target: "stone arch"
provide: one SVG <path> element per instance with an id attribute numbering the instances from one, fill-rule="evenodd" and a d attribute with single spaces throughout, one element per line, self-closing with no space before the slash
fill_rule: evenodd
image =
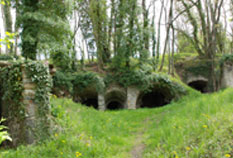
<path id="1" fill-rule="evenodd" d="M 98 94 L 95 87 L 91 87 L 87 88 L 80 93 L 78 95 L 79 99 L 81 103 L 81 104 L 85 105 L 89 107 L 94 107 L 92 108 L 98 109 Z"/>
<path id="2" fill-rule="evenodd" d="M 145 92 L 141 92 L 138 97 L 137 102 L 136 104 L 137 108 L 154 108 L 163 106 L 169 104 L 175 97 L 169 89 L 170 88 L 160 87 L 159 85 L 155 85 L 150 91 Z"/>
<path id="3" fill-rule="evenodd" d="M 105 96 L 105 101 L 106 109 L 112 110 L 116 110 L 125 108 L 126 106 L 127 94 L 125 89 L 119 86 L 113 85 L 115 86 L 112 86 L 106 91 Z"/>
<path id="4" fill-rule="evenodd" d="M 208 79 L 207 79 L 203 77 L 199 76 L 200 77 L 194 77 L 189 79 L 187 83 L 188 85 L 189 86 L 201 92 L 202 93 L 207 93 L 208 91 Z"/>

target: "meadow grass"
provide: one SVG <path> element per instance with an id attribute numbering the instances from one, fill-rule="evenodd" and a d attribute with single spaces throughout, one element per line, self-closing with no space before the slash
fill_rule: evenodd
<path id="1" fill-rule="evenodd" d="M 1 151 L 2 158 L 72 158 L 76 157 L 91 158 L 130 158 L 132 150 L 137 143 L 145 144 L 145 148 L 142 156 L 145 158 L 206 158 L 221 158 L 228 157 L 233 155 L 233 89 L 226 90 L 212 94 L 204 94 L 192 93 L 178 101 L 160 108 L 148 109 L 127 110 L 113 111 L 99 111 L 73 102 L 69 99 L 52 99 L 53 114 L 57 116 L 53 124 L 52 137 L 43 142 L 29 146 L 21 146 L 16 149 L 6 150 Z M 141 137 L 141 142 L 137 142 L 138 137 Z"/>

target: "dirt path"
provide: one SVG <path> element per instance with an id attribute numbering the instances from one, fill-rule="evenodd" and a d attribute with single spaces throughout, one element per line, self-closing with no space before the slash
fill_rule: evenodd
<path id="1" fill-rule="evenodd" d="M 145 144 L 143 144 L 142 140 L 143 142 L 142 136 L 143 138 L 143 133 L 140 134 L 139 133 L 135 141 L 135 145 L 131 151 L 131 157 L 134 158 L 142 158 L 142 155 L 145 148 Z"/>
<path id="2" fill-rule="evenodd" d="M 143 137 L 146 130 L 148 126 L 149 120 L 149 118 L 147 118 L 143 123 L 143 127 L 141 129 L 137 134 L 137 137 L 136 137 L 133 149 L 131 151 L 131 158 L 142 158 L 143 152 L 146 146 L 143 142 Z"/>

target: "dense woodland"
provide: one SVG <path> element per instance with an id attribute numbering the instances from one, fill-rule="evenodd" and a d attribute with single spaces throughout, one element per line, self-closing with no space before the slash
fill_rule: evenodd
<path id="1" fill-rule="evenodd" d="M 4 30 L 5 35 L 0 36 L 7 38 L 1 42 L 5 43 L 10 39 L 11 44 L 7 45 L 5 49 L 1 49 L 1 54 L 21 55 L 34 60 L 42 58 L 50 59 L 54 63 L 67 70 L 68 69 L 76 71 L 79 68 L 85 70 L 84 66 L 86 62 L 90 62 L 97 61 L 99 71 L 105 70 L 106 66 L 118 69 L 122 67 L 126 68 L 130 68 L 134 66 L 133 61 L 135 59 L 141 63 L 149 61 L 155 70 L 162 71 L 164 67 L 164 61 L 168 59 L 168 74 L 174 74 L 174 54 L 183 53 L 198 54 L 199 57 L 210 60 L 214 69 L 214 63 L 215 59 L 218 54 L 229 54 L 233 52 L 232 19 L 232 0 L 190 0 L 188 1 L 182 0 L 100 0 L 96 1 L 92 0 L 39 1 L 19 0 L 13 0 L 9 1 L 1 0 L 2 17 Z M 162 61 L 159 62 L 160 57 Z"/>
<path id="2" fill-rule="evenodd" d="M 47 132 L 39 126 L 35 130 L 43 138 L 30 146 L 21 146 L 15 149 L 0 148 L 0 158 L 51 158 L 55 157 L 64 158 L 82 157 L 89 158 L 155 158 L 160 157 L 169 158 L 173 157 L 196 158 L 231 158 L 233 154 L 232 133 L 233 126 L 232 87 L 222 91 L 220 84 L 223 62 L 229 60 L 231 67 L 233 62 L 233 0 L 0 0 L 0 60 L 16 63 L 8 67 L 0 67 L 0 118 L 2 114 L 3 100 L 10 100 L 8 107 L 21 109 L 15 112 L 20 116 L 24 114 L 23 118 L 28 117 L 21 108 L 23 104 L 16 108 L 22 100 L 23 89 L 22 64 L 36 84 L 35 99 L 41 109 L 45 122 L 40 124 L 49 125 Z M 153 90 L 155 83 L 159 92 L 164 93 L 158 97 L 164 96 L 164 104 L 155 108 L 144 108 L 132 110 L 116 110 L 98 111 L 93 108 L 81 105 L 86 103 L 78 97 L 80 91 L 90 88 L 94 89 L 95 101 L 99 99 L 97 94 L 102 93 L 109 84 L 116 82 L 124 88 L 134 85 L 140 90 L 139 98 Z M 192 72 L 195 76 L 202 75 L 208 80 L 208 92 L 221 91 L 211 94 L 202 94 L 183 83 L 185 71 Z M 7 127 L 2 125 L 5 119 L 1 119 L 0 124 L 0 145 L 4 140 L 12 141 L 11 135 L 6 131 Z M 47 64 L 50 69 L 50 75 L 47 71 Z"/>

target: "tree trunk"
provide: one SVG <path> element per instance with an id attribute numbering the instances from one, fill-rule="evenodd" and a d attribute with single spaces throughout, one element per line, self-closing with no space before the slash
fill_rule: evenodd
<path id="1" fill-rule="evenodd" d="M 11 8 L 9 3 L 4 4 L 6 5 L 1 5 L 2 9 L 3 20 L 5 31 L 6 32 L 12 33 L 13 31 L 12 27 L 13 27 L 12 17 L 11 12 Z M 6 52 L 7 54 L 12 53 L 13 48 L 13 44 L 10 44 L 10 48 L 9 49 L 7 45 L 6 48 Z"/>
<path id="2" fill-rule="evenodd" d="M 165 44 L 164 48 L 163 55 L 160 68 L 159 71 L 162 71 L 164 65 L 165 55 L 167 49 L 168 39 L 169 41 L 170 29 L 173 22 L 172 20 L 173 16 L 173 0 L 170 0 L 170 3 L 169 16 L 168 24 L 166 32 L 167 33 L 166 36 Z"/>

